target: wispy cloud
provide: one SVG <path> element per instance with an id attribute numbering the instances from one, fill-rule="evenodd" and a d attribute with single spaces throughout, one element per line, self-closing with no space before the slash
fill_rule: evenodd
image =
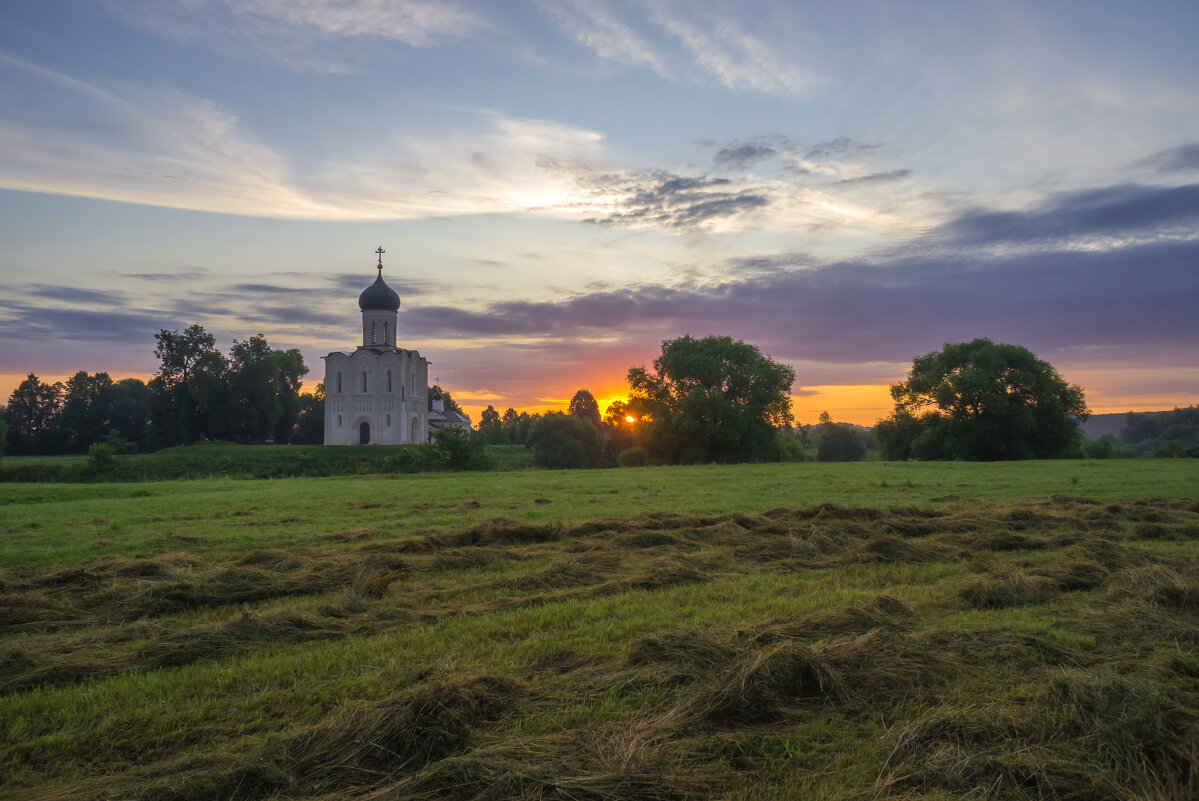
<path id="1" fill-rule="evenodd" d="M 408 136 L 378 143 L 377 150 L 359 153 L 351 160 L 317 166 L 310 172 L 296 173 L 285 157 L 247 133 L 239 118 L 211 100 L 169 90 L 129 87 L 118 93 L 1 53 L 0 68 L 15 69 L 36 77 L 51 91 L 62 93 L 62 105 L 73 107 L 81 122 L 71 128 L 20 118 L 16 108 L 0 122 L 0 188 L 89 197 L 169 207 L 277 218 L 337 220 L 407 219 L 445 215 L 560 210 L 569 205 L 571 185 L 560 173 L 544 168 L 547 156 L 570 160 L 596 156 L 600 136 L 595 132 L 542 120 L 515 118 L 487 110 L 442 112 L 458 125 L 455 135 Z"/>
<path id="2" fill-rule="evenodd" d="M 331 73 L 349 73 L 354 67 L 342 50 L 328 45 L 347 38 L 373 37 L 395 41 L 409 46 L 420 47 L 474 37 L 490 27 L 482 15 L 450 0 L 193 0 L 183 3 L 162 3 L 155 0 L 112 1 L 105 4 L 110 10 L 132 24 L 176 40 L 200 42 L 216 50 L 239 57 L 273 61 L 298 70 Z"/>
<path id="3" fill-rule="evenodd" d="M 746 30 L 741 21 L 725 14 L 696 9 L 692 4 L 678 6 L 660 5 L 655 8 L 654 20 L 682 43 L 693 59 L 695 65 L 728 89 L 788 97 L 806 95 L 823 82 L 814 71 L 798 63 L 794 57 L 795 50 L 777 46 L 766 38 Z"/>
<path id="4" fill-rule="evenodd" d="M 871 184 L 886 183 L 905 180 L 912 176 L 912 171 L 909 169 L 899 169 L 878 173 L 873 173 L 857 177 L 843 179 L 838 183 L 843 184 Z"/>
<path id="5" fill-rule="evenodd" d="M 567 0 L 563 2 L 539 0 L 538 5 L 559 31 L 607 61 L 631 67 L 647 69 L 670 81 L 693 85 L 716 85 L 732 91 L 791 97 L 803 96 L 824 83 L 814 70 L 796 60 L 795 41 L 777 42 L 761 32 L 752 31 L 728 8 L 719 8 L 691 2 L 685 4 L 655 3 L 646 8 L 620 6 L 601 0 Z"/>
<path id="6" fill-rule="evenodd" d="M 279 155 L 244 132 L 235 116 L 211 101 L 171 90 L 143 89 L 123 95 L 0 52 L 0 65 L 39 78 L 48 89 L 65 93 L 63 100 L 82 122 L 69 127 L 19 118 L 20 109 L 10 109 L 0 126 L 0 186 L 10 189 L 100 198 L 162 206 L 239 213 L 260 213 L 274 205 L 279 211 L 268 216 L 322 217 L 336 211 L 315 201 L 288 183 L 285 163 Z"/>
<path id="7" fill-rule="evenodd" d="M 613 8 L 595 0 L 537 0 L 537 5 L 562 33 L 596 53 L 600 58 L 626 65 L 647 68 L 664 77 L 670 76 L 665 61 L 652 44 L 636 31 L 634 27 L 618 17 Z"/>
<path id="8" fill-rule="evenodd" d="M 694 168 L 638 170 L 607 166 L 600 133 L 547 120 L 520 118 L 485 109 L 441 109 L 433 112 L 445 129 L 381 140 L 366 150 L 298 172 L 284 156 L 254 138 L 236 116 L 210 100 L 161 89 L 102 87 L 5 55 L 0 65 L 38 78 L 86 121 L 73 127 L 51 126 L 15 115 L 0 122 L 0 187 L 225 213 L 290 219 L 377 220 L 502 213 L 552 216 L 604 226 L 673 232 L 708 232 L 805 227 L 851 227 L 877 231 L 910 229 L 913 223 L 876 210 L 860 196 L 851 203 L 812 185 L 812 176 L 833 180 L 867 176 L 879 184 L 907 173 L 870 173 L 861 160 L 868 147 L 851 140 L 804 147 L 779 137 L 715 146 L 716 176 Z M 748 171 L 765 159 L 774 160 L 766 181 Z"/>

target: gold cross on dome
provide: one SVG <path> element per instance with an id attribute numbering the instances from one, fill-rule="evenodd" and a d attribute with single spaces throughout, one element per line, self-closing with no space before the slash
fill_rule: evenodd
<path id="1" fill-rule="evenodd" d="M 381 273 L 382 265 L 382 255 L 386 252 L 381 246 L 375 251 L 378 255 L 378 263 L 377 267 Z"/>

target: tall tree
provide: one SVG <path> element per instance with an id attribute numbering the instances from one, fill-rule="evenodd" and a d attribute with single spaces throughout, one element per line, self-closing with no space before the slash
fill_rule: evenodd
<path id="1" fill-rule="evenodd" d="M 301 408 L 300 393 L 303 377 L 309 373 L 309 368 L 305 365 L 300 350 L 294 349 L 273 351 L 279 370 L 279 379 L 277 391 L 279 414 L 275 427 L 274 438 L 275 442 L 284 443 L 290 441 L 292 433 L 297 425 Z M 323 386 L 321 392 L 323 397 Z"/>
<path id="2" fill-rule="evenodd" d="M 241 342 L 235 339 L 230 350 L 228 381 L 232 406 L 232 434 L 238 440 L 244 442 L 260 442 L 273 436 L 280 413 L 279 399 L 281 379 L 279 363 L 262 333 Z"/>
<path id="3" fill-rule="evenodd" d="M 443 407 L 444 411 L 454 411 L 465 415 L 460 406 L 453 399 L 448 391 L 442 389 L 437 383 L 429 387 L 429 410 L 432 411 L 432 399 L 435 394 L 440 393 L 442 397 Z"/>
<path id="4" fill-rule="evenodd" d="M 1068 384 L 1052 366 L 1020 345 L 997 344 L 981 337 L 968 343 L 947 344 L 942 350 L 916 358 L 907 380 L 890 387 L 895 406 L 892 416 L 875 426 L 886 459 L 955 459 L 984 461 L 1037 458 L 1061 458 L 1077 454 L 1081 441 L 1080 421 L 1090 414 L 1082 387 Z"/>
<path id="5" fill-rule="evenodd" d="M 150 445 L 149 427 L 154 403 L 153 393 L 144 381 L 136 378 L 126 378 L 115 382 L 108 390 L 110 413 L 110 428 L 106 435 L 111 433 L 127 441 L 131 449 L 149 449 Z"/>
<path id="6" fill-rule="evenodd" d="M 500 418 L 500 413 L 495 409 L 493 405 L 489 405 L 481 412 L 478 427 L 480 431 L 489 428 L 500 428 L 501 423 Z"/>
<path id="7" fill-rule="evenodd" d="M 324 444 L 324 382 L 318 382 L 313 393 L 304 393 L 298 397 L 299 409 L 296 422 L 288 441 L 294 444 Z"/>
<path id="8" fill-rule="evenodd" d="M 90 375 L 84 371 L 79 371 L 67 380 L 58 424 L 67 447 L 73 451 L 83 452 L 92 443 L 100 441 L 112 425 L 112 392 L 113 382 L 108 374 L 103 372 Z"/>
<path id="9" fill-rule="evenodd" d="M 61 450 L 62 444 L 57 441 L 57 418 L 62 405 L 63 387 L 61 383 L 48 384 L 41 382 L 35 374 L 30 373 L 13 392 L 7 402 L 6 411 L 9 424 L 8 437 L 9 451 L 14 454 L 52 453 Z"/>
<path id="10" fill-rule="evenodd" d="M 568 405 L 567 414 L 586 420 L 598 428 L 601 422 L 598 404 L 592 393 L 585 389 L 579 389 L 574 395 Z"/>
<path id="11" fill-rule="evenodd" d="M 164 444 L 189 444 L 201 436 L 219 436 L 229 430 L 225 389 L 226 360 L 215 346 L 215 338 L 196 323 L 182 332 L 163 329 L 155 336 L 156 342 L 155 355 L 160 359 L 160 369 L 150 384 L 156 399 L 155 422 Z"/>
<path id="12" fill-rule="evenodd" d="M 653 361 L 653 374 L 642 367 L 630 368 L 627 379 L 633 391 L 627 407 L 639 420 L 644 447 L 656 461 L 672 463 L 689 462 L 736 462 L 777 459 L 782 455 L 775 433 L 793 421 L 789 391 L 796 377 L 793 368 L 764 357 L 756 347 L 727 337 L 714 336 L 698 339 L 686 336 L 663 342 L 661 356 Z"/>

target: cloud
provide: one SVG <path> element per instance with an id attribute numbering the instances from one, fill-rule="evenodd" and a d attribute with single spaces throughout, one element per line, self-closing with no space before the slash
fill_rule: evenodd
<path id="1" fill-rule="evenodd" d="M 748 213 L 754 212 L 770 205 L 771 201 L 767 195 L 750 187 L 738 188 L 727 178 L 712 178 L 705 176 L 687 176 L 656 170 L 594 176 L 587 191 L 600 201 L 591 207 L 607 207 L 601 215 L 583 218 L 583 222 L 595 225 L 710 230 Z"/>
<path id="2" fill-rule="evenodd" d="M 47 343 L 63 341 L 74 343 L 104 343 L 108 345 L 135 344 L 153 350 L 153 336 L 163 328 L 178 327 L 178 318 L 172 315 L 142 310 L 118 311 L 107 309 L 72 309 L 69 314 L 63 315 L 60 309 L 28 304 L 8 303 L 6 312 L 0 316 L 0 339 L 5 341 L 6 347 L 15 349 L 15 343 L 29 343 L 28 353 L 44 354 L 55 349 L 46 347 Z"/>
<path id="3" fill-rule="evenodd" d="M 1155 153 L 1134 163 L 1134 166 L 1148 166 L 1164 174 L 1199 170 L 1199 144 L 1189 143 Z"/>
<path id="4" fill-rule="evenodd" d="M 456 390 L 453 394 L 455 401 L 486 401 L 501 400 L 506 396 L 487 389 L 481 389 L 477 390 Z"/>
<path id="5" fill-rule="evenodd" d="M 189 282 L 208 277 L 208 271 L 201 268 L 190 268 L 176 271 L 157 273 L 122 273 L 119 277 L 133 279 L 139 281 L 166 282 Z"/>
<path id="6" fill-rule="evenodd" d="M 844 185 L 847 184 L 869 184 L 887 183 L 905 180 L 913 175 L 911 169 L 898 169 L 890 171 L 870 174 L 854 178 L 843 179 L 837 183 Z"/>
<path id="7" fill-rule="evenodd" d="M 623 17 L 612 4 L 597 0 L 538 0 L 538 6 L 560 32 L 595 53 L 600 59 L 631 67 L 647 69 L 672 82 L 703 85 L 713 82 L 729 90 L 785 97 L 805 96 L 824 82 L 813 70 L 795 60 L 795 41 L 777 42 L 770 39 L 778 34 L 768 20 L 759 26 L 764 33 L 753 32 L 724 8 L 705 7 L 693 1 L 679 7 L 669 3 L 652 3 L 643 15 L 622 7 Z"/>
<path id="8" fill-rule="evenodd" d="M 761 142 L 745 142 L 732 144 L 721 148 L 714 156 L 714 161 L 717 166 L 744 169 L 760 161 L 775 158 L 780 153 L 775 148 Z"/>
<path id="9" fill-rule="evenodd" d="M 680 335 L 730 334 L 754 343 L 777 358 L 824 363 L 904 362 L 947 343 L 985 336 L 1047 352 L 1138 350 L 1148 360 L 1177 358 L 1176 342 L 1199 342 L 1199 317 L 1190 309 L 1199 293 L 1199 239 L 1157 239 L 1154 230 L 1172 230 L 1192 204 L 1191 193 L 1162 190 L 1158 194 L 1115 187 L 1060 195 L 1019 217 L 1022 224 L 977 232 L 978 222 L 1000 212 L 972 212 L 936 232 L 949 244 L 942 250 L 921 241 L 864 259 L 813 266 L 798 256 L 778 256 L 727 264 L 732 277 L 714 285 L 685 284 L 592 291 L 559 301 L 497 303 L 477 310 L 426 307 L 407 312 L 409 324 L 433 337 L 523 342 L 541 339 L 580 343 L 605 336 L 617 343 L 645 342 Z M 1136 224 L 1145 236 L 1103 249 L 1079 249 L 1068 246 L 1079 230 L 1087 231 L 1131 202 L 1138 210 Z M 997 254 L 964 256 L 962 231 L 968 232 L 967 242 L 1004 240 L 1028 246 Z"/>
<path id="10" fill-rule="evenodd" d="M 804 96 L 823 83 L 816 73 L 794 61 L 792 48 L 777 47 L 765 38 L 745 29 L 740 21 L 729 16 L 699 9 L 693 3 L 677 8 L 662 4 L 654 7 L 652 14 L 655 22 L 679 41 L 689 53 L 696 67 L 729 89 L 786 97 Z"/>
<path id="11" fill-rule="evenodd" d="M 758 137 L 715 148 L 716 177 L 698 169 L 642 170 L 606 165 L 600 133 L 548 120 L 515 117 L 486 109 L 437 109 L 424 118 L 429 130 L 390 135 L 356 152 L 340 152 L 333 161 L 304 161 L 299 170 L 284 156 L 246 132 L 238 117 L 213 101 L 159 88 L 131 87 L 106 88 L 0 53 L 0 66 L 32 77 L 54 105 L 72 108 L 78 120 L 74 126 L 55 125 L 16 109 L 0 119 L 0 188 L 94 198 L 239 215 L 312 220 L 388 220 L 488 214 L 513 214 L 570 219 L 596 225 L 678 233 L 847 226 L 868 231 L 910 229 L 913 222 L 896 213 L 880 213 L 859 195 L 853 203 L 825 193 L 818 178 L 836 180 L 875 175 L 877 187 L 903 172 L 871 173 L 860 161 L 869 146 L 847 138 L 802 149 L 783 136 Z M 760 177 L 739 173 L 772 157 L 773 173 Z"/>
<path id="12" fill-rule="evenodd" d="M 537 5 L 562 33 L 595 52 L 600 58 L 631 66 L 646 68 L 664 77 L 669 77 L 664 60 L 650 43 L 631 26 L 618 18 L 612 8 L 594 0 L 537 0 Z"/>
<path id="13" fill-rule="evenodd" d="M 295 70 L 339 74 L 353 71 L 351 56 L 334 46 L 339 40 L 368 37 L 386 39 L 419 48 L 478 36 L 491 26 L 482 16 L 450 0 L 230 0 L 194 0 L 184 3 L 163 3 L 152 0 L 106 3 L 106 8 L 129 23 L 171 39 L 201 43 L 216 50 L 240 57 L 274 61 Z"/>
<path id="14" fill-rule="evenodd" d="M 41 285 L 32 285 L 26 291 L 32 295 L 77 304 L 105 304 L 120 305 L 124 303 L 124 296 L 118 293 L 86 289 L 75 287 L 61 287 Z"/>
<path id="15" fill-rule="evenodd" d="M 389 275 L 384 275 L 385 280 L 401 297 L 408 296 L 416 296 L 446 292 L 451 287 L 443 282 L 432 280 L 425 280 L 405 278 L 399 278 Z M 362 291 L 368 287 L 373 280 L 366 272 L 357 272 L 334 275 L 330 280 L 338 290 Z"/>
<path id="16" fill-rule="evenodd" d="M 71 127 L 23 118 L 24 110 L 12 108 L 0 124 L 0 188 L 98 198 L 179 208 L 285 217 L 341 216 L 335 208 L 316 201 L 286 181 L 287 170 L 282 157 L 243 132 L 236 116 L 211 101 L 171 90 L 145 88 L 124 95 L 1 53 L 0 65 L 32 76 L 54 101 L 70 108 L 80 121 Z"/>
<path id="17" fill-rule="evenodd" d="M 551 165 L 579 163 L 596 155 L 601 137 L 595 132 L 543 120 L 517 118 L 486 110 L 442 110 L 438 118 L 457 126 L 452 132 L 431 132 L 426 136 L 406 135 L 297 173 L 285 157 L 247 133 L 238 117 L 213 101 L 159 88 L 131 87 L 113 91 L 0 53 L 0 69 L 16 69 L 35 79 L 58 106 L 70 107 L 81 122 L 69 127 L 24 117 L 18 108 L 0 118 L 0 188 L 103 199 L 212 212 L 287 219 L 344 220 L 414 219 L 449 215 L 503 213 L 572 214 L 575 188 L 571 176 Z"/>
<path id="18" fill-rule="evenodd" d="M 1159 239 L 1163 237 L 1193 238 L 1199 230 L 1199 184 L 1171 187 L 1159 187 L 1128 184 L 1057 194 L 1033 209 L 1021 211 L 995 211 L 983 209 L 966 213 L 931 233 L 932 239 L 943 239 L 953 244 L 972 248 L 1008 244 L 1023 245 L 1055 242 L 1062 246 L 1095 238 L 1109 240 L 1114 237 Z"/>

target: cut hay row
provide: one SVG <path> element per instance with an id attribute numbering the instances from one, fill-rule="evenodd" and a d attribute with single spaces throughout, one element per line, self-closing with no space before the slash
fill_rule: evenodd
<path id="1" fill-rule="evenodd" d="M 454 531 L 321 547 L 250 551 L 227 561 L 188 551 L 0 571 L 0 707 L 5 795 L 17 798 L 679 799 L 684 798 L 1191 798 L 1199 790 L 1199 503 L 1174 500 L 1104 503 L 1062 497 L 1048 502 L 965 509 L 817 507 L 751 514 L 650 514 L 577 523 L 536 524 L 497 518 Z"/>

